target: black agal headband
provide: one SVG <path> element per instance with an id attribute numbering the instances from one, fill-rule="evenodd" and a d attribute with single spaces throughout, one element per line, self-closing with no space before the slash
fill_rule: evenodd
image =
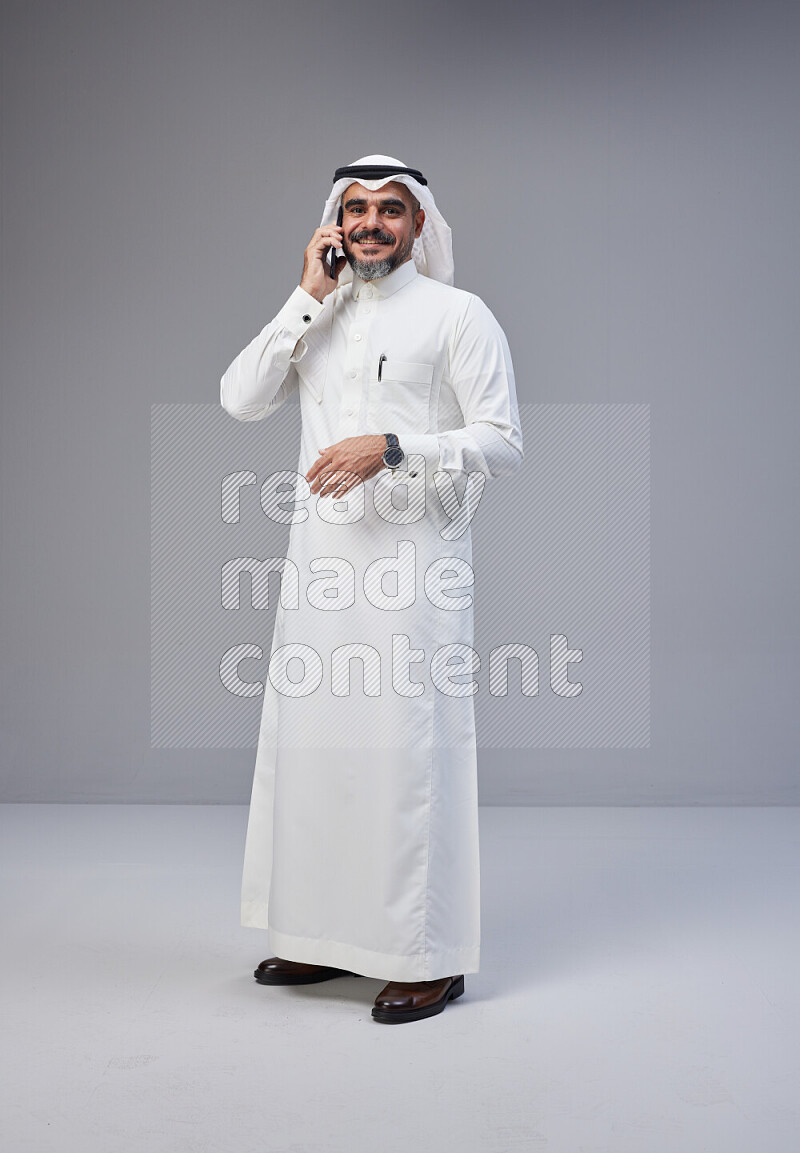
<path id="1" fill-rule="evenodd" d="M 333 184 L 343 177 L 352 177 L 355 182 L 358 178 L 371 179 L 382 179 L 389 176 L 402 174 L 410 176 L 422 185 L 427 185 L 427 180 L 418 169 L 389 165 L 351 165 L 337 168 L 334 175 Z"/>

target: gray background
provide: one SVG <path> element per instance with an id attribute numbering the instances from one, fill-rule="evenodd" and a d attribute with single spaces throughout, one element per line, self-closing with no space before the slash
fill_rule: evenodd
<path id="1" fill-rule="evenodd" d="M 219 375 L 293 289 L 335 167 L 367 152 L 385 151 L 423 169 L 454 234 L 457 285 L 480 293 L 502 322 L 514 355 L 521 402 L 648 402 L 652 429 L 652 719 L 650 748 L 483 750 L 480 793 L 484 803 L 797 803 L 796 580 L 798 224 L 798 12 L 790 3 L 439 4 L 303 3 L 45 3 L 3 4 L 2 237 L 2 794 L 2 800 L 245 801 L 256 750 L 151 749 L 149 698 L 150 408 L 153 403 L 218 403 Z"/>

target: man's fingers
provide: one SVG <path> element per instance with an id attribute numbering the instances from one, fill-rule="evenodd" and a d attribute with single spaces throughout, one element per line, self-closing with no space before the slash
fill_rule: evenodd
<path id="1" fill-rule="evenodd" d="M 328 466 L 330 462 L 319 460 L 312 467 L 307 475 L 311 488 L 311 493 L 316 493 L 329 482 L 335 476 L 341 476 L 341 471 L 335 469 L 323 472 L 322 470 Z"/>
<path id="2" fill-rule="evenodd" d="M 338 485 L 346 482 L 350 475 L 346 470 L 332 470 L 322 475 L 319 479 L 320 483 L 320 492 L 331 487 L 337 487 Z"/>
<path id="3" fill-rule="evenodd" d="M 311 482 L 320 470 L 325 464 L 330 463 L 330 458 L 326 458 L 325 454 L 330 450 L 327 448 L 320 448 L 318 451 L 318 458 L 310 467 L 305 475 L 306 480 Z"/>
<path id="4" fill-rule="evenodd" d="M 361 482 L 361 477 L 356 473 L 350 470 L 338 469 L 326 474 L 320 478 L 318 490 L 321 495 L 330 495 L 340 489 L 347 490 L 354 487 Z M 312 485 L 312 492 L 317 491 Z"/>
<path id="5" fill-rule="evenodd" d="M 322 488 L 320 492 L 320 496 L 333 496 L 339 494 L 344 494 L 354 489 L 361 481 L 359 477 L 354 480 L 340 481 L 337 483 L 332 483 Z"/>
<path id="6" fill-rule="evenodd" d="M 342 229 L 336 230 L 334 225 L 329 228 L 319 230 L 312 239 L 308 247 L 316 251 L 324 247 L 334 245 L 341 248 L 342 234 Z"/>

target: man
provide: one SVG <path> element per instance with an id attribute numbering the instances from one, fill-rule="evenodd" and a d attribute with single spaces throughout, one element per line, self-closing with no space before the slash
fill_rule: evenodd
<path id="1" fill-rule="evenodd" d="M 337 171 L 322 218 L 305 251 L 301 282 L 275 317 L 236 358 L 221 379 L 221 404 L 237 420 L 262 420 L 297 390 L 303 419 L 298 475 L 280 473 L 284 489 L 274 498 L 293 514 L 263 705 L 246 843 L 242 898 L 242 924 L 267 928 L 275 955 L 260 963 L 254 974 L 262 984 L 308 984 L 349 973 L 388 980 L 376 999 L 372 1018 L 385 1023 L 417 1020 L 439 1012 L 464 990 L 464 973 L 478 972 L 480 935 L 477 782 L 473 695 L 478 661 L 473 649 L 470 523 L 485 479 L 511 475 L 522 462 L 522 441 L 510 353 L 499 323 L 478 297 L 453 287 L 452 237 L 422 174 L 391 157 L 373 154 Z M 361 686 L 349 684 L 352 668 L 361 669 Z"/>

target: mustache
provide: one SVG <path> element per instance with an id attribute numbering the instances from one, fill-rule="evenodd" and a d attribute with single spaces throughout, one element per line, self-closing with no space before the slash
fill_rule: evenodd
<path id="1" fill-rule="evenodd" d="M 350 235 L 350 243 L 355 243 L 370 240 L 386 244 L 393 244 L 395 239 L 393 235 L 379 230 L 371 231 L 361 230 Z"/>

